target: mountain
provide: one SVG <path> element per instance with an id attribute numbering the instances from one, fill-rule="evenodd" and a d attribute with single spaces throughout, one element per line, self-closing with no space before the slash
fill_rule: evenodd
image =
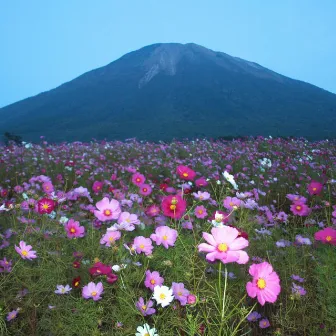
<path id="1" fill-rule="evenodd" d="M 124 139 L 132 137 L 147 140 L 169 140 L 175 138 L 211 137 L 253 135 L 292 136 L 302 136 L 312 140 L 317 139 L 336 137 L 336 95 L 307 83 L 289 78 L 254 63 L 220 52 L 216 52 L 192 43 L 185 44 L 169 43 L 167 44 L 154 44 L 129 53 L 117 60 L 103 67 L 90 71 L 54 89 L 15 103 L 0 109 L 0 132 L 8 131 L 22 136 L 24 141 L 38 141 L 40 135 L 45 135 L 49 141 L 88 141 L 92 139 Z"/>

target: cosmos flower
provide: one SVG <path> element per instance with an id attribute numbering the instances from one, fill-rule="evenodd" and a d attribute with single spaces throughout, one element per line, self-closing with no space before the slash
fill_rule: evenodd
<path id="1" fill-rule="evenodd" d="M 37 258 L 36 253 L 36 251 L 33 251 L 31 245 L 25 245 L 27 244 L 23 241 L 20 241 L 19 246 L 18 248 L 15 244 L 15 249 L 17 253 L 19 253 L 22 259 L 27 259 L 29 260 Z"/>
<path id="2" fill-rule="evenodd" d="M 252 282 L 247 282 L 246 288 L 248 295 L 253 298 L 257 297 L 259 304 L 263 305 L 267 302 L 273 303 L 276 301 L 279 294 L 281 290 L 280 284 L 280 280 L 276 272 L 274 272 L 272 267 L 268 262 L 264 262 L 259 264 L 252 264 L 249 269 L 249 274 L 253 277 Z"/>
<path id="3" fill-rule="evenodd" d="M 185 211 L 187 206 L 186 201 L 181 198 L 180 196 L 176 195 L 171 195 L 163 198 L 161 205 L 161 207 L 165 216 L 170 217 L 174 219 L 180 219 L 183 215 Z"/>
<path id="4" fill-rule="evenodd" d="M 54 293 L 62 295 L 64 294 L 68 294 L 72 289 L 69 285 L 64 286 L 62 285 L 58 285 L 56 286 L 57 288 L 54 292 Z"/>
<path id="5" fill-rule="evenodd" d="M 262 319 L 261 321 L 260 319 L 259 326 L 260 328 L 265 329 L 263 328 L 268 328 L 270 325 L 270 323 L 268 319 Z"/>
<path id="6" fill-rule="evenodd" d="M 150 270 L 147 270 L 145 274 L 146 275 L 145 282 L 144 281 L 145 286 L 153 291 L 155 286 L 160 286 L 163 284 L 164 280 L 165 279 L 160 276 L 159 272 L 155 271 L 151 272 Z"/>
<path id="7" fill-rule="evenodd" d="M 222 174 L 225 179 L 233 186 L 235 190 L 238 190 L 239 189 L 237 184 L 236 183 L 234 179 L 234 176 L 230 174 L 226 171 L 225 170 Z"/>
<path id="8" fill-rule="evenodd" d="M 203 243 L 198 246 L 198 252 L 207 252 L 206 259 L 211 262 L 219 260 L 225 264 L 227 263 L 236 262 L 240 264 L 245 264 L 248 262 L 249 258 L 246 252 L 241 250 L 249 245 L 248 240 L 242 237 L 239 237 L 239 231 L 233 227 L 223 226 L 225 227 L 211 228 L 211 235 L 203 231 L 203 237 L 209 244 Z"/>
<path id="9" fill-rule="evenodd" d="M 194 171 L 186 166 L 182 165 L 179 165 L 176 170 L 176 171 L 180 178 L 185 180 L 190 181 L 194 180 L 194 179 L 196 175 L 195 171 Z"/>
<path id="10" fill-rule="evenodd" d="M 153 247 L 151 239 L 141 236 L 137 236 L 134 240 L 134 241 L 133 245 L 137 253 L 143 253 L 147 256 L 152 254 Z"/>
<path id="11" fill-rule="evenodd" d="M 155 314 L 156 311 L 153 307 L 154 303 L 152 300 L 149 300 L 146 304 L 141 296 L 137 302 L 136 301 L 136 306 L 137 308 L 143 316 L 147 316 L 150 315 Z"/>
<path id="12" fill-rule="evenodd" d="M 85 233 L 85 228 L 84 226 L 80 226 L 79 222 L 72 220 L 74 219 L 69 219 L 69 220 L 65 225 L 64 227 L 67 233 L 67 237 L 71 239 L 72 238 L 84 237 Z"/>
<path id="13" fill-rule="evenodd" d="M 150 238 L 158 245 L 163 245 L 167 250 L 169 246 L 174 246 L 176 240 L 178 235 L 177 231 L 174 229 L 172 229 L 167 226 L 160 226 L 156 228 L 155 233 L 151 234 Z"/>
<path id="14" fill-rule="evenodd" d="M 54 210 L 56 202 L 53 200 L 46 198 L 41 198 L 37 203 L 38 212 L 41 214 L 49 214 Z"/>
<path id="15" fill-rule="evenodd" d="M 261 318 L 261 316 L 258 312 L 254 311 L 252 312 L 247 316 L 247 320 L 250 322 L 254 322 Z"/>
<path id="16" fill-rule="evenodd" d="M 17 309 L 12 311 L 7 314 L 6 319 L 7 321 L 11 321 L 16 318 L 18 313 L 20 309 L 19 308 Z"/>
<path id="17" fill-rule="evenodd" d="M 97 301 L 101 299 L 102 298 L 101 295 L 103 292 L 103 286 L 102 282 L 100 282 L 96 285 L 95 283 L 91 282 L 89 284 L 83 287 L 82 294 L 83 298 L 88 299 L 92 298 L 95 301 Z"/>
<path id="18" fill-rule="evenodd" d="M 174 297 L 172 289 L 166 286 L 160 286 L 158 285 L 154 287 L 153 298 L 155 301 L 156 299 L 157 304 L 162 305 L 160 306 L 165 307 L 167 306 L 173 301 Z"/>
<path id="19" fill-rule="evenodd" d="M 206 208 L 202 205 L 201 206 L 197 206 L 194 211 L 196 217 L 200 219 L 203 219 L 208 216 Z"/>
<path id="20" fill-rule="evenodd" d="M 184 284 L 182 283 L 177 283 L 173 282 L 172 284 L 172 288 L 175 299 L 177 299 L 183 307 L 184 306 L 187 304 L 187 303 L 190 292 L 186 289 L 184 288 Z"/>
<path id="21" fill-rule="evenodd" d="M 118 218 L 121 213 L 120 205 L 118 201 L 114 199 L 110 200 L 106 197 L 105 196 L 102 200 L 96 203 L 96 208 L 99 210 L 94 210 L 94 214 L 96 218 L 103 222 L 108 221 L 115 219 L 119 219 Z"/>
<path id="22" fill-rule="evenodd" d="M 132 179 L 132 183 L 136 185 L 136 186 L 140 186 L 140 185 L 144 184 L 145 180 L 146 180 L 145 176 L 137 172 L 133 174 Z"/>
<path id="23" fill-rule="evenodd" d="M 336 230 L 329 227 L 326 228 L 315 233 L 314 236 L 315 240 L 320 241 L 325 244 L 327 244 L 336 245 Z"/>
<path id="24" fill-rule="evenodd" d="M 119 231 L 107 231 L 105 235 L 101 238 L 100 243 L 100 244 L 105 245 L 109 247 L 113 244 L 118 240 L 121 238 L 121 232 Z"/>
<path id="25" fill-rule="evenodd" d="M 197 193 L 193 193 L 193 195 L 195 198 L 196 199 L 202 201 L 208 200 L 210 198 L 210 194 L 207 192 L 198 191 Z"/>
<path id="26" fill-rule="evenodd" d="M 151 194 L 152 193 L 152 189 L 150 185 L 146 184 L 141 184 L 139 187 L 139 193 L 144 196 L 147 196 Z"/>
<path id="27" fill-rule="evenodd" d="M 323 187 L 323 184 L 316 181 L 311 181 L 307 188 L 310 195 L 320 195 L 322 191 Z"/>
<path id="28" fill-rule="evenodd" d="M 310 210 L 308 206 L 302 202 L 296 201 L 290 207 L 290 209 L 294 215 L 302 216 L 306 216 L 310 214 Z"/>
<path id="29" fill-rule="evenodd" d="M 142 326 L 138 326 L 137 328 L 137 332 L 136 332 L 135 336 L 158 336 L 157 331 L 155 328 L 150 328 L 150 327 L 147 323 Z"/>

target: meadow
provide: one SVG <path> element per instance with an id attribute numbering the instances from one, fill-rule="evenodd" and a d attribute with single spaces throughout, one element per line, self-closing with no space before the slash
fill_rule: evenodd
<path id="1" fill-rule="evenodd" d="M 151 143 L 130 139 L 126 141 L 50 144 L 42 136 L 40 144 L 8 145 L 0 150 L 0 335 L 42 335 L 51 336 L 122 335 L 155 336 L 246 335 L 323 336 L 336 335 L 336 141 L 309 142 L 304 139 L 276 139 L 260 137 L 229 141 L 196 140 Z"/>

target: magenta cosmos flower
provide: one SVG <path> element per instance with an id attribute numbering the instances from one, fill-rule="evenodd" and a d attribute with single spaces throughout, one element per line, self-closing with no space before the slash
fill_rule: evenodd
<path id="1" fill-rule="evenodd" d="M 207 252 L 206 259 L 212 262 L 216 260 L 221 260 L 224 264 L 232 262 L 236 262 L 240 264 L 245 264 L 249 261 L 249 257 L 245 251 L 241 250 L 249 245 L 248 240 L 242 237 L 239 237 L 239 231 L 233 227 L 223 226 L 225 227 L 213 228 L 211 230 L 211 236 L 209 233 L 203 232 L 203 237 L 209 244 L 203 243 L 198 246 L 198 252 Z"/>
<path id="2" fill-rule="evenodd" d="M 176 171 L 180 178 L 185 180 L 190 181 L 194 180 L 194 179 L 196 175 L 195 171 L 194 171 L 188 167 L 183 165 L 179 165 L 176 170 Z"/>
<path id="3" fill-rule="evenodd" d="M 317 232 L 316 232 L 314 236 L 315 240 L 321 241 L 323 243 L 329 244 L 336 245 L 336 230 L 329 227 L 328 227 L 324 229 Z"/>
<path id="4" fill-rule="evenodd" d="M 96 218 L 103 222 L 108 221 L 115 219 L 119 219 L 118 218 L 121 213 L 120 205 L 118 201 L 114 199 L 110 200 L 106 197 L 105 196 L 102 200 L 96 203 L 96 208 L 99 210 L 94 210 L 94 214 Z"/>
<path id="5" fill-rule="evenodd" d="M 107 233 L 101 238 L 100 243 L 100 244 L 105 245 L 109 247 L 122 237 L 120 231 L 107 231 Z"/>
<path id="6" fill-rule="evenodd" d="M 310 195 L 319 195 L 321 192 L 323 188 L 323 184 L 322 184 L 319 182 L 315 181 L 311 181 L 307 188 Z"/>
<path id="7" fill-rule="evenodd" d="M 148 270 L 145 272 L 146 276 L 145 280 L 144 282 L 145 286 L 153 291 L 155 286 L 160 286 L 163 284 L 164 280 L 164 278 L 160 276 L 159 272 L 155 271 L 151 272 L 152 271 Z"/>
<path id="8" fill-rule="evenodd" d="M 101 296 L 100 296 L 103 292 L 103 286 L 102 282 L 100 282 L 96 285 L 94 282 L 90 282 L 87 286 L 84 286 L 82 293 L 83 298 L 88 299 L 92 298 L 95 301 L 97 301 L 101 299 Z"/>
<path id="9" fill-rule="evenodd" d="M 231 211 L 240 207 L 243 203 L 241 200 L 236 197 L 232 197 L 234 198 L 228 196 L 228 197 L 225 198 L 223 202 L 224 207 L 230 211 Z"/>
<path id="10" fill-rule="evenodd" d="M 153 308 L 154 302 L 151 300 L 149 300 L 146 304 L 141 296 L 137 302 L 136 301 L 136 306 L 139 311 L 140 311 L 143 316 L 146 316 L 154 314 L 157 311 Z"/>
<path id="11" fill-rule="evenodd" d="M 306 216 L 309 215 L 310 211 L 309 207 L 305 204 L 301 202 L 294 202 L 290 207 L 290 209 L 294 215 L 302 216 Z"/>
<path id="12" fill-rule="evenodd" d="M 169 246 L 174 246 L 176 240 L 178 235 L 178 232 L 174 229 L 172 229 L 167 226 L 161 226 L 156 228 L 155 233 L 151 234 L 150 238 L 158 245 L 163 245 L 167 250 Z"/>
<path id="13" fill-rule="evenodd" d="M 181 198 L 180 196 L 176 195 L 171 195 L 163 198 L 161 205 L 161 207 L 165 216 L 170 217 L 174 219 L 180 219 L 183 215 L 186 209 L 187 205 L 186 201 Z"/>
<path id="14" fill-rule="evenodd" d="M 142 236 L 135 237 L 133 245 L 135 249 L 138 254 L 142 252 L 143 253 L 147 256 L 152 254 L 152 251 L 154 247 L 152 246 L 152 242 L 150 238 L 146 238 Z"/>
<path id="15" fill-rule="evenodd" d="M 259 304 L 263 305 L 267 302 L 273 303 L 276 301 L 279 294 L 281 290 L 280 280 L 276 272 L 274 272 L 272 267 L 268 262 L 264 262 L 259 264 L 252 264 L 249 269 L 249 274 L 253 277 L 252 282 L 247 282 L 246 288 L 248 295 L 253 298 L 257 297 Z"/>
<path id="16" fill-rule="evenodd" d="M 152 193 L 152 189 L 150 185 L 146 184 L 143 184 L 139 186 L 139 193 L 144 196 L 147 196 L 151 194 Z"/>
<path id="17" fill-rule="evenodd" d="M 29 260 L 37 258 L 36 253 L 36 251 L 33 251 L 31 245 L 25 245 L 27 244 L 23 241 L 20 241 L 19 246 L 18 248 L 15 244 L 15 249 L 17 253 L 19 253 L 22 259 L 27 259 Z"/>
<path id="18" fill-rule="evenodd" d="M 84 226 L 80 226 L 79 222 L 72 220 L 74 219 L 69 219 L 69 220 L 65 225 L 65 229 L 67 233 L 67 237 L 69 238 L 73 238 L 84 237 L 85 233 L 85 228 Z"/>
<path id="19" fill-rule="evenodd" d="M 132 183 L 138 186 L 142 185 L 142 183 L 143 185 L 146 179 L 145 176 L 139 173 L 134 173 L 132 177 Z"/>

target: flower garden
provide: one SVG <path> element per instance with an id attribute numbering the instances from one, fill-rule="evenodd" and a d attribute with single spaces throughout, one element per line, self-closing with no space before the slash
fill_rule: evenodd
<path id="1" fill-rule="evenodd" d="M 303 139 L 248 138 L 244 140 L 224 141 L 197 140 L 151 143 L 130 139 L 123 142 L 104 142 L 50 144 L 42 137 L 40 144 L 2 147 L 0 159 L 0 335 L 74 335 L 135 335 L 139 336 L 258 335 L 336 335 L 336 143 L 331 141 L 309 142 Z"/>

